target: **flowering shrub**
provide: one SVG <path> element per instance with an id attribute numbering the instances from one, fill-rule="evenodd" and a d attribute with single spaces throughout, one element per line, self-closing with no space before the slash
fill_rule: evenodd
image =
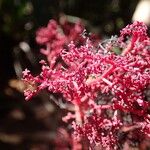
<path id="1" fill-rule="evenodd" d="M 62 119 L 68 123 L 68 119 L 72 121 L 72 128 L 74 129 L 73 138 L 81 144 L 85 141 L 88 148 L 93 149 L 103 149 L 110 150 L 121 149 L 123 145 L 127 142 L 128 135 L 130 134 L 130 141 L 135 141 L 139 142 L 146 138 L 150 138 L 150 103 L 145 93 L 149 90 L 150 80 L 150 39 L 147 34 L 147 27 L 141 22 L 135 22 L 121 30 L 119 37 L 108 40 L 97 45 L 92 42 L 88 37 L 83 39 L 79 36 L 83 30 L 81 26 L 75 25 L 75 26 L 68 35 L 62 34 L 60 30 L 57 30 L 57 25 L 55 21 L 50 21 L 47 27 L 40 29 L 37 33 L 36 39 L 38 43 L 46 45 L 46 50 L 42 50 L 42 53 L 48 55 L 48 65 L 45 61 L 41 61 L 42 65 L 42 70 L 39 76 L 33 76 L 27 68 L 23 73 L 23 80 L 30 85 L 28 89 L 26 89 L 24 93 L 27 101 L 41 90 L 46 89 L 51 92 L 56 93 L 61 93 L 66 101 L 68 101 L 73 104 L 74 108 L 69 114 Z M 59 67 L 54 63 L 59 54 L 63 62 L 64 63 L 60 63 Z M 82 39 L 81 45 L 80 46 L 75 43 L 78 39 Z M 122 53 L 118 55 L 115 51 L 116 49 Z M 69 46 L 65 49 L 64 44 Z M 82 144 L 79 148 L 82 149 Z"/>

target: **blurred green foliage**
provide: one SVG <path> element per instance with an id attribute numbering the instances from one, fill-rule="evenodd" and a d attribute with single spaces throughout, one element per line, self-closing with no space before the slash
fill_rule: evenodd
<path id="1" fill-rule="evenodd" d="M 16 35 L 24 33 L 23 26 L 28 20 L 30 15 L 31 18 L 32 9 L 33 11 L 32 4 L 25 0 L 1 0 L 0 3 L 0 16 L 1 14 L 0 23 L 0 31 L 8 35 L 13 36 L 10 34 L 14 34 Z"/>
<path id="2" fill-rule="evenodd" d="M 81 17 L 81 18 L 85 19 L 91 23 L 95 27 L 99 28 L 101 34 L 106 34 L 110 35 L 116 33 L 118 30 L 131 21 L 131 18 L 138 0 L 128 0 L 124 1 L 118 0 L 99 0 L 101 1 L 93 0 L 85 0 L 87 1 L 81 0 L 43 0 L 45 1 L 39 0 L 0 0 L 0 28 L 1 32 L 3 32 L 10 35 L 13 34 L 21 34 L 26 31 L 23 30 L 27 28 L 26 32 L 33 27 L 28 27 L 34 25 L 38 27 L 47 23 L 50 18 L 53 18 L 58 19 L 60 14 L 64 13 L 69 15 Z M 31 23 L 32 25 L 28 24 Z"/>

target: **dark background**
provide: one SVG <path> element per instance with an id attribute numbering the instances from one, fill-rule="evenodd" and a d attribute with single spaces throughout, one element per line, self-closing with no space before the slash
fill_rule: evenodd
<path id="1" fill-rule="evenodd" d="M 27 67 L 35 74 L 39 72 L 40 66 L 37 64 L 41 57 L 39 53 L 39 48 L 35 42 L 35 33 L 38 28 L 42 26 L 46 26 L 48 22 L 51 18 L 58 20 L 62 14 L 80 17 L 86 21 L 92 32 L 98 33 L 102 39 L 119 33 L 119 30 L 130 22 L 138 1 L 139 0 L 85 0 L 14 0 L 0 0 L 0 150 L 46 150 L 53 149 L 54 146 L 53 141 L 53 135 L 60 126 L 64 126 L 61 120 L 62 112 L 65 113 L 65 111 L 59 109 L 55 104 L 50 101 L 47 93 L 42 93 L 29 102 L 25 101 L 22 91 L 24 88 L 20 80 L 21 76 L 21 71 Z M 28 46 L 29 52 L 24 52 L 20 45 L 23 41 Z"/>

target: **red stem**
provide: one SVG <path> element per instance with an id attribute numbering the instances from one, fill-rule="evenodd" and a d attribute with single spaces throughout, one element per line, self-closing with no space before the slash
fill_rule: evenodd
<path id="1" fill-rule="evenodd" d="M 131 41 L 127 47 L 126 50 L 125 48 L 121 54 L 123 56 L 127 54 L 127 53 L 133 49 L 134 45 L 135 41 L 136 43 L 137 37 L 138 36 L 133 35 L 131 39 Z"/>

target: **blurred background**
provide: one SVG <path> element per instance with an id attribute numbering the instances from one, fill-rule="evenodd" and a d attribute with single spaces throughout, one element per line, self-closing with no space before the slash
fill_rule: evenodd
<path id="1" fill-rule="evenodd" d="M 64 131 L 60 129 L 66 126 L 61 120 L 62 114 L 67 113 L 62 109 L 60 110 L 58 106 L 50 100 L 49 95 L 44 91 L 30 101 L 25 101 L 23 94 L 24 86 L 21 80 L 21 73 L 25 68 L 29 68 L 34 74 L 38 73 L 40 69 L 39 61 L 42 57 L 39 52 L 39 48 L 35 41 L 35 31 L 42 26 L 46 26 L 50 19 L 54 19 L 59 20 L 62 15 L 81 18 L 90 31 L 95 33 L 100 36 L 101 40 L 107 38 L 113 35 L 119 34 L 119 30 L 133 20 L 137 20 L 144 21 L 148 26 L 150 23 L 150 0 L 145 0 L 141 1 L 137 0 L 88 0 L 25 0 L 0 0 L 0 73 L 1 71 L 0 78 L 0 150 L 46 150 L 57 149 L 55 146 L 55 135 Z M 59 128 L 59 133 L 57 132 Z"/>

